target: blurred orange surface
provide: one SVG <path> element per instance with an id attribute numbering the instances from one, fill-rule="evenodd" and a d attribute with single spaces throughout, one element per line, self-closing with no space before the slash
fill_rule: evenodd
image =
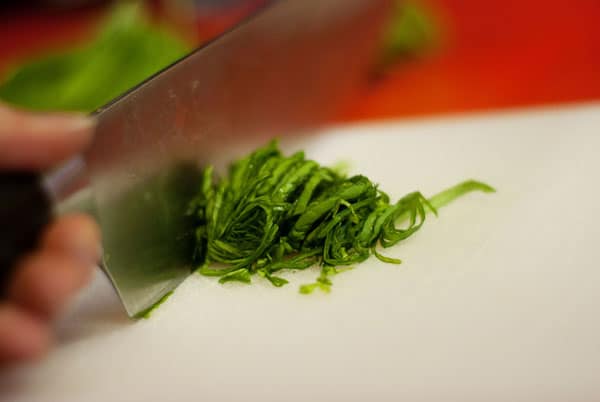
<path id="1" fill-rule="evenodd" d="M 436 14 L 443 36 L 438 49 L 418 59 L 397 65 L 385 78 L 366 89 L 342 118 L 346 120 L 355 120 L 445 113 L 592 100 L 600 99 L 600 0 L 430 0 L 426 2 Z"/>

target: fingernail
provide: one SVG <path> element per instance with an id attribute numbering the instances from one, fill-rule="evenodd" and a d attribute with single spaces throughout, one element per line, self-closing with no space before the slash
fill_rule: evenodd
<path id="1" fill-rule="evenodd" d="M 61 115 L 54 116 L 55 121 L 58 126 L 60 126 L 60 130 L 64 132 L 77 133 L 87 132 L 91 131 L 94 127 L 96 123 L 95 119 L 89 117 L 84 115 L 79 115 L 69 115 L 59 116 Z"/>
<path id="2" fill-rule="evenodd" d="M 47 115 L 38 115 L 26 121 L 27 127 L 30 132 L 38 132 L 47 135 L 50 129 L 52 132 L 71 133 L 84 133 L 92 130 L 96 123 L 95 119 L 81 114 L 68 115 L 58 114 L 49 114 Z"/>
<path id="3" fill-rule="evenodd" d="M 72 132 L 81 131 L 85 131 L 90 130 L 94 128 L 96 124 L 96 120 L 90 117 L 83 115 L 74 115 L 65 119 L 65 124 L 64 126 L 65 130 L 74 131 Z"/>
<path id="4" fill-rule="evenodd" d="M 92 246 L 88 243 L 83 241 L 81 242 L 76 242 L 72 243 L 67 246 L 68 251 L 66 252 L 70 253 L 81 262 L 86 265 L 94 266 L 94 267 L 98 265 L 101 259 L 102 255 L 102 250 L 101 246 Z"/>

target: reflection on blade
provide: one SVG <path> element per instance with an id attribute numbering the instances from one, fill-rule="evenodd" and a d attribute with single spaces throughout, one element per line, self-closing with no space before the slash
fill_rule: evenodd
<path id="1" fill-rule="evenodd" d="M 190 217 L 186 216 L 187 204 L 193 196 L 199 181 L 199 171 L 192 165 L 181 165 L 135 185 L 110 201 L 111 208 L 104 208 L 98 212 L 105 240 L 104 245 L 105 251 L 103 263 L 130 316 L 140 315 L 174 288 L 189 275 L 192 269 L 191 260 L 194 244 L 194 234 L 190 221 Z M 118 193 L 119 189 L 110 190 L 104 186 L 103 190 L 109 193 Z"/>

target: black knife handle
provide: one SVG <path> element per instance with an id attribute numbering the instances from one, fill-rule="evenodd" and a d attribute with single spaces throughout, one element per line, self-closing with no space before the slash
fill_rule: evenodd
<path id="1" fill-rule="evenodd" d="M 0 172 L 0 295 L 5 290 L 15 264 L 26 253 L 34 249 L 44 228 L 50 221 L 52 217 L 52 204 L 49 196 L 42 186 L 42 181 L 40 173 L 15 171 L 10 172 Z"/>

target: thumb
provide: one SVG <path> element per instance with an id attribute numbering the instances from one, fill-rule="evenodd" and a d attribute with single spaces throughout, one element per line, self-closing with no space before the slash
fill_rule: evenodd
<path id="1" fill-rule="evenodd" d="M 91 142 L 94 126 L 94 119 L 78 114 L 35 114 L 9 108 L 0 103 L 0 169 L 31 170 L 38 170 L 51 167 L 81 151 Z"/>

